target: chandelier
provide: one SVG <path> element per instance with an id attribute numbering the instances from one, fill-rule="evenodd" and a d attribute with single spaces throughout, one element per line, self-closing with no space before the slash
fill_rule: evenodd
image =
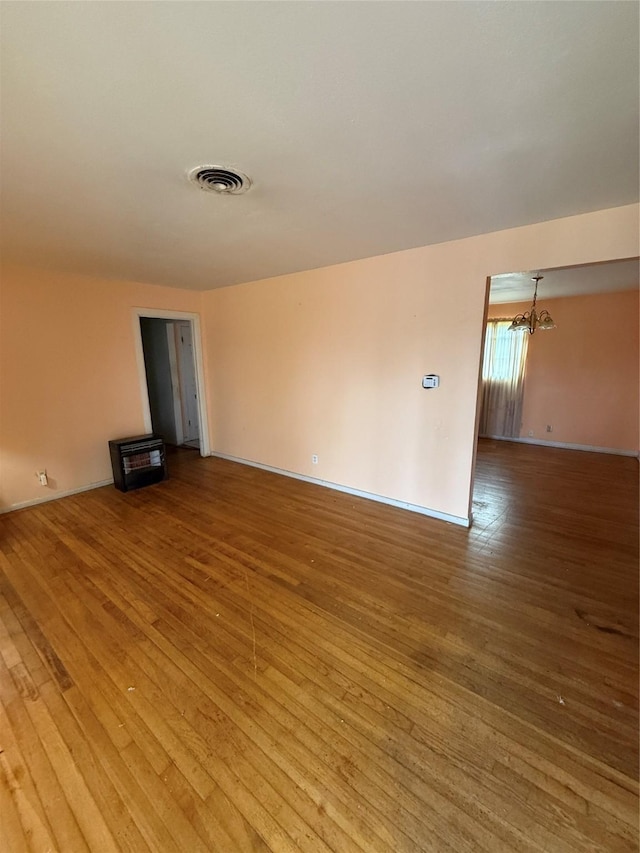
<path id="1" fill-rule="evenodd" d="M 530 311 L 523 314 L 519 314 L 515 316 L 508 330 L 511 331 L 526 331 L 532 334 L 538 329 L 552 329 L 556 327 L 548 311 L 543 309 L 538 313 L 536 306 L 538 282 L 544 278 L 540 274 L 532 278 L 535 283 L 533 302 Z"/>

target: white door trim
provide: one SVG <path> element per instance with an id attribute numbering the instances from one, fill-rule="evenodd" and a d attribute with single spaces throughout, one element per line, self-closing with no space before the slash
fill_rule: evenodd
<path id="1" fill-rule="evenodd" d="M 134 339 L 145 431 L 152 432 L 152 426 L 142 340 L 140 318 L 154 318 L 172 320 L 185 320 L 191 322 L 198 398 L 198 409 L 200 425 L 200 456 L 210 456 L 210 447 L 204 375 L 203 356 L 201 340 L 200 315 L 196 313 L 137 307 L 132 309 L 132 319 L 134 330 Z"/>

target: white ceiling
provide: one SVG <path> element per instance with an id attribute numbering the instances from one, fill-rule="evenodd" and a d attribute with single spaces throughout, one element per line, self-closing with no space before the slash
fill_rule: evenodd
<path id="1" fill-rule="evenodd" d="M 2 225 L 4 259 L 96 275 L 206 289 L 634 202 L 638 200 L 638 4 L 630 2 L 199 2 L 6 2 L 2 3 Z M 255 184 L 246 195 L 221 197 L 196 189 L 184 177 L 193 166 L 211 163 L 234 166 L 249 174 Z"/>
<path id="2" fill-rule="evenodd" d="M 538 288 L 538 297 L 542 300 L 546 299 L 638 289 L 640 285 L 640 269 L 639 258 L 634 259 L 566 268 L 535 271 L 515 272 L 492 276 L 489 303 L 496 304 L 532 300 L 534 288 L 532 277 L 538 274 L 543 276 Z"/>

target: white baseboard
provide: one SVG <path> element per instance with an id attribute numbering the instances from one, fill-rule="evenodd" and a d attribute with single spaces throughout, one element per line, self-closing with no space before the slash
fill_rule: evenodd
<path id="1" fill-rule="evenodd" d="M 214 452 L 210 455 L 264 470 L 359 497 L 383 503 L 467 528 L 471 526 L 472 517 L 460 517 L 445 513 L 426 507 L 402 501 L 311 477 L 253 461 L 232 456 L 228 454 Z M 55 494 L 18 503 L 0 509 L 0 514 L 12 512 L 94 489 L 113 484 L 113 478 L 105 480 L 73 489 L 55 493 Z"/>
<path id="2" fill-rule="evenodd" d="M 455 516 L 425 507 L 368 492 L 282 469 L 254 461 L 236 457 L 226 454 L 213 451 L 210 455 L 223 459 L 274 473 L 370 500 L 383 503 L 430 517 L 465 527 L 471 527 L 471 518 Z"/>
<path id="3" fill-rule="evenodd" d="M 624 456 L 639 457 L 638 451 L 578 444 L 572 443 L 549 441 L 538 439 L 531 437 L 509 437 L 494 435 L 481 435 L 480 438 L 521 443 L 559 448 Z"/>
<path id="4" fill-rule="evenodd" d="M 53 494 L 13 504 L 7 507 L 0 507 L 0 514 L 11 512 L 62 498 L 94 489 L 113 484 L 113 478 L 110 478 L 73 489 L 62 491 L 57 491 Z"/>

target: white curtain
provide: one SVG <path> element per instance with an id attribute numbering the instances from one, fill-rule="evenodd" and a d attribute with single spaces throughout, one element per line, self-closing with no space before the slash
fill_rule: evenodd
<path id="1" fill-rule="evenodd" d="M 513 332 L 508 331 L 511 321 L 499 319 L 487 321 L 482 377 L 482 391 L 480 425 L 480 436 L 518 437 L 521 429 L 525 370 L 529 333 L 517 331 Z"/>

